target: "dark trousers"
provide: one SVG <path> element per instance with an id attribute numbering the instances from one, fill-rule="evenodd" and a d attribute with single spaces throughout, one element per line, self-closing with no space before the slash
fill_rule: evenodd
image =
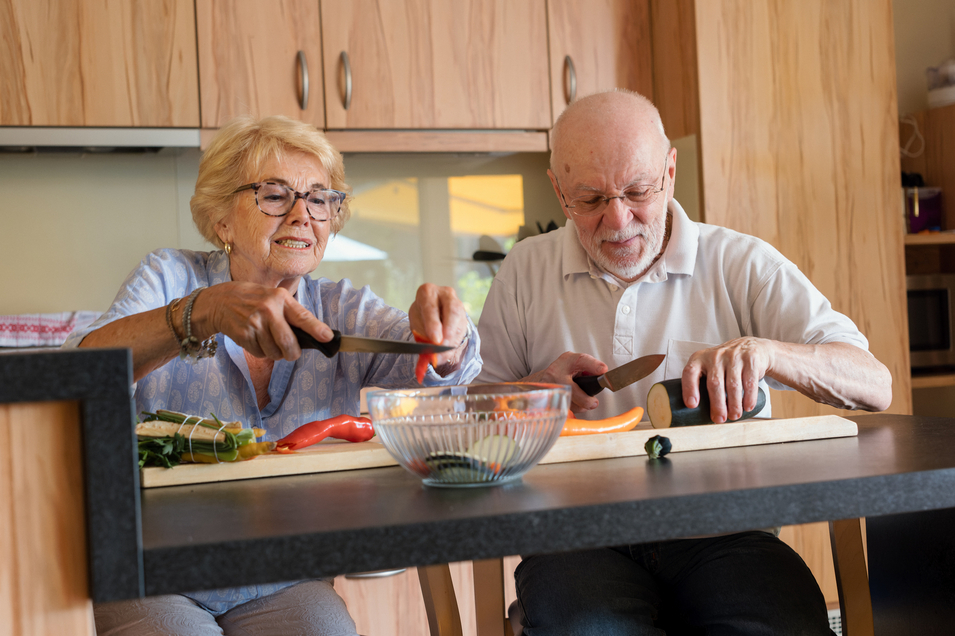
<path id="1" fill-rule="evenodd" d="M 773 535 L 757 531 L 703 539 L 690 539 L 557 554 L 525 556 L 514 574 L 525 636 L 652 636 L 673 635 L 831 636 L 824 597 L 808 567 L 792 549 Z"/>

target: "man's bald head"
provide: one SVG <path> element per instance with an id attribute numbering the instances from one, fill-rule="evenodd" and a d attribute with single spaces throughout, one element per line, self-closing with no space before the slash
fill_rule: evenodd
<path id="1" fill-rule="evenodd" d="M 559 177 L 569 170 L 569 165 L 582 154 L 587 155 L 592 148 L 627 145 L 649 145 L 652 153 L 662 155 L 670 146 L 657 108 L 645 96 L 621 88 L 587 96 L 570 104 L 557 119 L 551 134 L 552 150 L 550 168 Z"/>

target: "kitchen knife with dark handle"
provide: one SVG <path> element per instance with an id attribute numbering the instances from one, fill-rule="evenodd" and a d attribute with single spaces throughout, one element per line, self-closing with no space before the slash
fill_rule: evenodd
<path id="1" fill-rule="evenodd" d="M 344 335 L 333 329 L 333 339 L 328 342 L 320 342 L 311 335 L 300 328 L 290 324 L 301 348 L 317 349 L 327 357 L 332 357 L 340 351 L 378 353 L 413 354 L 418 355 L 424 353 L 438 353 L 454 349 L 454 347 L 434 344 Z"/>
<path id="2" fill-rule="evenodd" d="M 665 358 L 665 354 L 655 354 L 641 357 L 598 376 L 577 376 L 573 378 L 575 383 L 589 396 L 594 396 L 605 388 L 615 392 L 645 377 L 654 371 L 662 362 Z"/>

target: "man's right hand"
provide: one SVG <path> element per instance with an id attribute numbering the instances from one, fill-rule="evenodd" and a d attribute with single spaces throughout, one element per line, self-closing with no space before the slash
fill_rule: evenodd
<path id="1" fill-rule="evenodd" d="M 570 410 L 575 413 L 592 410 L 600 404 L 596 397 L 589 396 L 573 381 L 574 377 L 584 375 L 599 375 L 604 373 L 609 369 L 606 364 L 589 355 L 570 352 L 565 352 L 560 356 L 544 370 L 533 374 L 523 379 L 526 381 L 569 385 L 572 389 L 571 403 Z"/>

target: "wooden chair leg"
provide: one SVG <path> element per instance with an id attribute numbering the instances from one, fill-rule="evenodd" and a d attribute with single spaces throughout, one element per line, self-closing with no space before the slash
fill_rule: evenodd
<path id="1" fill-rule="evenodd" d="M 842 636 L 873 636 L 874 630 L 872 607 L 862 535 L 862 519 L 849 519 L 829 522 L 830 535 L 842 622 Z"/>
<path id="2" fill-rule="evenodd" d="M 429 624 L 430 636 L 463 636 L 461 620 L 448 564 L 439 564 L 417 567 L 418 576 Z"/>
<path id="3" fill-rule="evenodd" d="M 503 559 L 496 559 L 472 561 L 473 571 L 476 625 L 477 636 L 510 636 L 511 630 L 504 606 L 505 597 L 504 584 L 504 570 Z"/>

